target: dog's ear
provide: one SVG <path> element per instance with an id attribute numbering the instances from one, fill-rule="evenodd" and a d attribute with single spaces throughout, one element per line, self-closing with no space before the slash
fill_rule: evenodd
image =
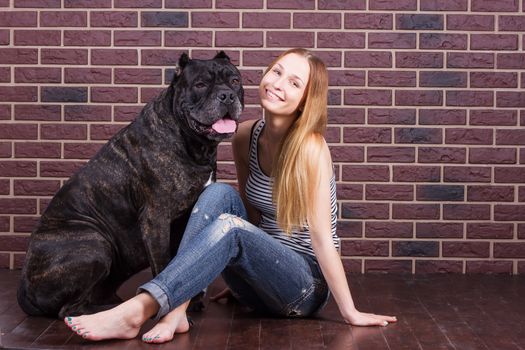
<path id="1" fill-rule="evenodd" d="M 225 59 L 229 62 L 230 62 L 230 58 L 229 57 L 225 52 L 221 50 L 222 51 L 218 52 L 214 58 L 215 59 Z"/>
<path id="2" fill-rule="evenodd" d="M 171 84 L 174 84 L 178 78 L 181 74 L 184 68 L 190 61 L 190 60 L 189 56 L 185 53 L 184 53 L 180 56 L 177 67 L 175 68 L 173 78 Z"/>

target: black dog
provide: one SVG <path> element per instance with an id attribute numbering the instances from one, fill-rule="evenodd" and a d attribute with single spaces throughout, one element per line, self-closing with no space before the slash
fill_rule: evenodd
<path id="1" fill-rule="evenodd" d="M 174 239 L 170 235 L 170 225 L 184 217 L 194 204 L 206 184 L 215 177 L 217 144 L 235 132 L 244 103 L 240 74 L 223 51 L 210 60 L 190 60 L 187 55 L 182 54 L 171 85 L 156 99 L 145 106 L 138 118 L 111 138 L 91 160 L 65 183 L 49 204 L 31 238 L 18 294 L 18 303 L 27 314 L 60 317 L 94 312 L 120 301 L 115 294 L 117 287 L 130 276 L 150 266 L 155 276 L 171 261 Z"/>

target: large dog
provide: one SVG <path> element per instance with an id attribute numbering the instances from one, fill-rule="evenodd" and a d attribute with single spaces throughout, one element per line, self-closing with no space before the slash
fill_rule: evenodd
<path id="1" fill-rule="evenodd" d="M 222 51 L 210 60 L 191 60 L 185 53 L 181 56 L 171 85 L 153 101 L 146 105 L 136 120 L 112 137 L 91 160 L 68 180 L 53 198 L 32 234 L 18 293 L 18 303 L 27 314 L 64 317 L 97 311 L 105 305 L 120 302 L 115 293 L 118 286 L 132 275 L 150 266 L 153 274 L 158 274 L 171 260 L 175 238 L 170 237 L 170 226 L 188 213 L 206 184 L 215 179 L 217 144 L 235 132 L 244 103 L 240 72 L 231 64 L 227 55 Z"/>

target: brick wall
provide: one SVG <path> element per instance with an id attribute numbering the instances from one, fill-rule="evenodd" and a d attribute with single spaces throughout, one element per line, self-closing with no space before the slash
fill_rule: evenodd
<path id="1" fill-rule="evenodd" d="M 246 92 L 245 119 L 261 117 L 256 88 L 264 67 L 284 48 L 300 46 L 313 49 L 327 63 L 330 73 L 329 128 L 326 136 L 336 165 L 340 211 L 339 235 L 343 238 L 342 255 L 348 272 L 382 272 L 525 273 L 525 52 L 525 0 L 143 0 L 0 0 L 0 267 L 20 268 L 30 233 L 47 202 L 68 176 L 86 162 L 111 135 L 133 119 L 143 104 L 165 87 L 180 53 L 188 51 L 193 58 L 210 58 L 218 49 L 225 49 L 242 71 Z M 229 143 L 220 146 L 220 179 L 234 181 L 235 175 Z"/>

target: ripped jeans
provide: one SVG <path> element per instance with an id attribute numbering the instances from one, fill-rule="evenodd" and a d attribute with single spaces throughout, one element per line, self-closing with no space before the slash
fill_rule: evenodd
<path id="1" fill-rule="evenodd" d="M 227 184 L 216 183 L 207 187 L 200 196 L 193 210 L 177 254 L 163 271 L 152 280 L 139 288 L 139 292 L 147 291 L 161 306 L 156 317 L 158 319 L 202 291 L 221 273 L 232 294 L 242 303 L 261 313 L 287 317 L 309 316 L 320 310 L 327 302 L 329 295 L 328 288 L 316 259 L 308 254 L 301 254 L 285 246 L 257 227 L 248 222 L 245 208 L 237 191 Z"/>

